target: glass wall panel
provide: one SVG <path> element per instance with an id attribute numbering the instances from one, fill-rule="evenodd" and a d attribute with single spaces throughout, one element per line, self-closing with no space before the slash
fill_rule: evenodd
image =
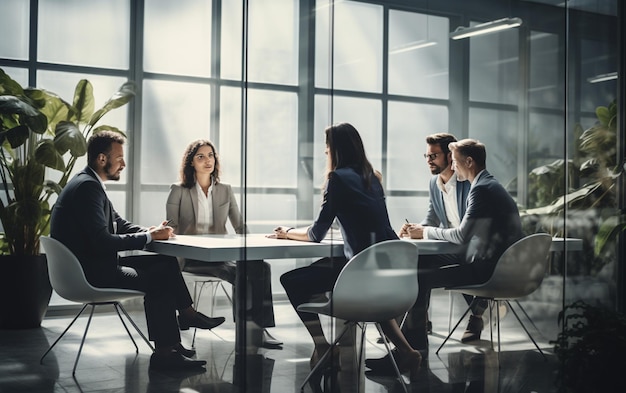
<path id="1" fill-rule="evenodd" d="M 477 139 L 486 145 L 487 155 L 487 168 L 492 175 L 506 188 L 517 176 L 519 137 L 517 125 L 517 113 L 508 111 L 471 108 L 469 114 L 469 138 Z"/>
<path id="2" fill-rule="evenodd" d="M 177 181 L 183 152 L 188 144 L 195 139 L 209 139 L 210 117 L 210 86 L 200 84 L 153 80 L 145 80 L 143 87 L 143 106 L 142 111 L 143 125 L 143 135 L 141 149 L 140 175 L 142 184 L 157 184 L 168 185 Z"/>
<path id="3" fill-rule="evenodd" d="M 582 39 L 580 49 L 582 58 L 580 74 L 581 104 L 580 109 L 584 111 L 594 112 L 598 106 L 607 106 L 616 98 L 617 82 L 617 70 L 616 51 L 613 43 L 599 40 L 590 40 Z"/>
<path id="4" fill-rule="evenodd" d="M 54 0 L 39 0 L 38 46 L 37 51 L 39 61 L 55 63 L 124 69 L 129 68 L 129 53 L 130 5 L 128 0 L 93 1 L 73 0 L 58 1 Z"/>
<path id="5" fill-rule="evenodd" d="M 316 96 L 314 139 L 314 179 L 323 178 L 325 171 L 326 159 L 325 152 L 325 138 L 324 129 L 329 125 L 344 122 L 350 123 L 359 131 L 369 160 L 375 169 L 381 170 L 383 156 L 382 110 L 380 101 L 368 99 L 336 96 L 332 98 L 333 106 L 333 118 L 329 119 L 328 104 L 329 96 Z"/>
<path id="6" fill-rule="evenodd" d="M 316 29 L 315 72 L 316 86 L 321 87 L 330 87 L 340 90 L 352 90 L 374 92 L 381 92 L 382 84 L 383 10 L 380 6 L 351 1 L 334 2 L 334 7 L 329 6 L 328 0 L 321 0 L 316 3 Z M 333 64 L 332 75 L 329 74 L 329 64 Z M 329 36 L 332 32 L 332 46 Z M 331 20 L 335 21 L 331 27 Z"/>
<path id="7" fill-rule="evenodd" d="M 557 35 L 553 34 L 537 32 L 532 32 L 530 36 L 530 84 L 528 92 L 529 105 L 547 108 L 562 109 L 564 96 L 562 88 L 563 79 L 560 72 L 561 68 L 559 60 L 562 52 Z"/>
<path id="8" fill-rule="evenodd" d="M 4 1 L 0 3 L 0 15 L 2 15 L 2 23 L 0 23 L 0 37 L 4 38 L 0 40 L 0 53 L 3 58 L 24 60 L 28 60 L 29 20 L 29 0 L 15 0 L 11 1 Z"/>
<path id="9" fill-rule="evenodd" d="M 396 94 L 434 98 L 447 99 L 449 94 L 449 22 L 448 18 L 403 11 L 391 10 L 389 14 L 389 55 L 388 59 L 389 69 L 389 94 Z"/>
<path id="10" fill-rule="evenodd" d="M 470 85 L 470 100 L 506 104 L 517 104 L 519 97 L 519 58 L 518 29 L 508 29 L 497 33 L 478 36 L 469 38 L 470 52 L 470 65 L 469 69 Z"/>
<path id="11" fill-rule="evenodd" d="M 386 187 L 393 190 L 423 190 L 428 191 L 429 180 L 432 176 L 426 161 L 422 156 L 426 151 L 426 136 L 439 132 L 448 132 L 448 111 L 446 106 L 418 104 L 389 101 L 388 120 L 387 159 Z"/>
<path id="12" fill-rule="evenodd" d="M 225 157 L 230 157 L 230 166 L 228 173 L 234 184 L 241 184 L 241 174 L 246 174 L 246 184 L 250 187 L 296 187 L 297 165 L 285 165 L 286 162 L 292 163 L 297 162 L 297 95 L 293 93 L 267 90 L 248 89 L 247 135 L 246 144 L 247 148 L 246 165 L 245 170 L 235 158 L 241 157 L 242 151 L 241 128 L 237 126 L 240 122 L 240 114 L 241 90 L 233 88 L 222 88 L 221 104 L 224 110 L 221 115 L 220 138 L 220 154 Z"/>
<path id="13" fill-rule="evenodd" d="M 228 79 L 239 80 L 242 76 L 242 57 L 243 27 L 242 23 L 243 19 L 243 1 L 222 1 L 221 26 L 221 31 L 220 42 L 221 54 L 219 60 L 221 67 L 221 78 Z"/>
<path id="14" fill-rule="evenodd" d="M 211 75 L 211 46 L 212 38 L 211 31 L 212 1 L 184 0 L 177 1 L 161 0 L 148 0 L 145 5 L 144 30 L 144 71 L 207 77 Z"/>

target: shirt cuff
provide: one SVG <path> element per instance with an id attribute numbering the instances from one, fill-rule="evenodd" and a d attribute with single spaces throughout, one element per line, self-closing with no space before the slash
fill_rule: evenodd
<path id="1" fill-rule="evenodd" d="M 429 239 L 428 233 L 429 233 L 430 228 L 426 226 L 426 227 L 423 228 L 423 239 Z"/>
<path id="2" fill-rule="evenodd" d="M 146 232 L 147 239 L 146 244 L 146 245 L 150 243 L 152 240 L 151 234 L 148 232 Z"/>

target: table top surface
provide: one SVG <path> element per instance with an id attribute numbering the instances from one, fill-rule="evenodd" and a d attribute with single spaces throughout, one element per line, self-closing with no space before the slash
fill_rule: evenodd
<path id="1" fill-rule="evenodd" d="M 147 250 L 163 254 L 206 261 L 272 259 L 295 258 L 319 258 L 329 256 L 343 255 L 343 242 L 341 238 L 328 238 L 319 243 L 269 238 L 264 234 L 254 234 L 238 235 L 230 234 L 228 235 L 179 235 L 168 240 L 154 240 L 147 246 Z M 410 239 L 402 239 L 417 244 L 420 255 L 445 254 L 462 252 L 463 247 L 443 240 L 422 239 L 418 240 Z M 551 251 L 578 251 L 582 249 L 582 241 L 578 239 L 553 238 Z"/>

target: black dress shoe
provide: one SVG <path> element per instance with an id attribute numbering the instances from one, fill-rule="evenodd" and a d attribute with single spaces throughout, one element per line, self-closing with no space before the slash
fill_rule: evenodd
<path id="1" fill-rule="evenodd" d="M 206 360 L 195 360 L 189 359 L 177 352 L 172 352 L 168 354 L 159 354 L 155 353 L 151 355 L 150 362 L 150 370 L 169 371 L 181 371 L 198 369 L 206 365 Z"/>
<path id="2" fill-rule="evenodd" d="M 480 339 L 481 333 L 484 327 L 484 323 L 481 316 L 477 316 L 471 315 L 468 325 L 461 339 L 462 344 L 467 342 L 476 341 Z"/>
<path id="3" fill-rule="evenodd" d="M 184 356 L 188 358 L 191 358 L 196 355 L 196 350 L 192 349 L 188 349 L 184 347 L 181 343 L 178 343 L 178 344 L 174 346 L 174 350 Z"/>
<path id="4" fill-rule="evenodd" d="M 262 335 L 263 342 L 262 343 L 262 347 L 269 349 L 282 349 L 283 342 L 282 342 L 278 340 L 274 337 L 265 329 L 264 328 Z"/>
<path id="5" fill-rule="evenodd" d="M 190 318 L 183 315 L 178 315 L 178 322 L 180 330 L 187 330 L 191 327 L 203 329 L 212 329 L 224 323 L 225 319 L 224 317 L 217 317 L 215 318 L 209 317 L 199 312 L 196 312 L 195 316 Z"/>
<path id="6" fill-rule="evenodd" d="M 365 366 L 376 372 L 378 374 L 395 374 L 395 371 L 391 362 L 389 358 L 389 354 L 388 354 L 381 358 L 374 358 L 365 360 Z M 393 349 L 392 352 L 396 358 L 397 350 Z"/>

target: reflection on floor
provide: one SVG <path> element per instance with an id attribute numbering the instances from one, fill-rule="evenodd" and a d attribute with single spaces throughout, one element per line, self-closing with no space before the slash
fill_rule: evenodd
<path id="1" fill-rule="evenodd" d="M 79 320 L 69 333 L 45 359 L 43 365 L 38 364 L 40 356 L 70 322 L 71 318 L 53 318 L 45 320 L 41 329 L 0 331 L 0 392 L 133 392 L 149 393 L 172 392 L 253 392 L 273 393 L 299 392 L 301 383 L 308 373 L 312 344 L 292 309 L 287 303 L 277 303 L 276 308 L 277 326 L 270 331 L 285 343 L 282 350 L 257 349 L 239 359 L 234 352 L 234 334 L 232 318 L 213 332 L 199 332 L 196 338 L 198 358 L 209 360 L 206 371 L 195 375 L 153 373 L 148 371 L 149 351 L 144 342 L 137 341 L 140 349 L 138 356 L 115 314 L 100 314 L 95 316 L 74 379 L 71 374 L 75 356 L 84 329 L 86 318 Z M 460 344 L 460 331 L 449 341 L 439 354 L 434 354 L 448 330 L 448 294 L 434 291 L 431 305 L 434 333 L 430 337 L 430 353 L 421 370 L 422 375 L 419 381 L 409 385 L 409 391 L 434 393 L 445 392 L 485 393 L 498 392 L 556 392 L 555 379 L 556 360 L 548 340 L 533 329 L 532 333 L 549 359 L 545 361 L 509 314 L 502 322 L 502 349 L 499 369 L 497 353 L 490 348 L 488 330 L 483 333 L 483 340 L 473 345 Z M 359 384 L 362 392 L 402 392 L 402 385 L 392 377 L 373 377 L 356 372 L 344 362 L 329 392 L 356 392 Z M 378 336 L 373 326 L 368 329 L 367 357 L 379 357 L 385 354 L 383 346 L 376 343 Z M 145 332 L 145 320 L 141 311 L 130 312 Z M 187 345 L 191 342 L 192 331 L 183 332 L 183 340 Z M 231 316 L 225 304 L 217 310 L 217 314 Z M 312 392 L 308 385 L 304 391 Z"/>

